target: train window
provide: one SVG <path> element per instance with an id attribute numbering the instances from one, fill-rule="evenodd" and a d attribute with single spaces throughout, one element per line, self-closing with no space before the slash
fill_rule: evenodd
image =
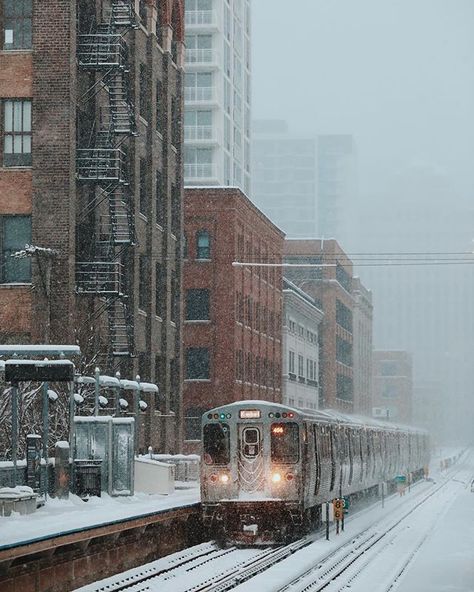
<path id="1" fill-rule="evenodd" d="M 245 457 L 250 458 L 254 458 L 258 456 L 260 452 L 260 432 L 258 428 L 254 427 L 248 427 L 243 430 L 243 453 Z"/>
<path id="2" fill-rule="evenodd" d="M 292 422 L 286 423 L 275 423 L 271 425 L 271 459 L 273 462 L 286 463 L 296 463 L 299 459 L 299 429 L 297 424 Z"/>
<path id="3" fill-rule="evenodd" d="M 230 453 L 229 426 L 224 423 L 212 423 L 204 426 L 203 433 L 203 458 L 206 464 L 215 464 L 220 465 L 230 463 Z"/>

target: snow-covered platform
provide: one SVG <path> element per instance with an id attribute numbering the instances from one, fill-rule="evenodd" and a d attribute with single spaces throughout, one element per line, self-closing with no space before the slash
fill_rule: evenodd
<path id="1" fill-rule="evenodd" d="M 177 490 L 171 496 L 138 494 L 130 497 L 113 498 L 105 495 L 101 498 L 90 498 L 87 503 L 72 495 L 68 500 L 50 500 L 33 514 L 26 516 L 15 514 L 0 519 L 0 590 L 48 590 L 52 592 L 63 592 L 86 584 L 99 577 L 106 577 L 178 551 L 201 541 L 199 490 L 196 484 L 177 484 Z"/>

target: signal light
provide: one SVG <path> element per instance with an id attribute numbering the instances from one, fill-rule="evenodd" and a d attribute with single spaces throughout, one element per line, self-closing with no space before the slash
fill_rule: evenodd
<path id="1" fill-rule="evenodd" d="M 281 474 L 277 472 L 273 473 L 271 478 L 273 483 L 279 483 L 281 480 Z"/>
<path id="2" fill-rule="evenodd" d="M 219 414 L 215 413 L 213 417 L 215 418 L 213 419 L 218 419 L 219 418 Z"/>
<path id="3" fill-rule="evenodd" d="M 284 426 L 282 425 L 274 425 L 272 428 L 272 434 L 279 435 L 283 434 L 284 432 Z"/>
<path id="4" fill-rule="evenodd" d="M 295 476 L 291 473 L 287 473 L 286 477 L 287 481 L 292 481 L 294 477 Z"/>
<path id="5" fill-rule="evenodd" d="M 212 417 L 212 414 L 208 414 L 207 417 L 208 419 L 212 419 L 213 415 Z"/>
<path id="6" fill-rule="evenodd" d="M 209 478 L 209 479 L 212 483 L 216 483 L 218 478 L 216 474 L 211 474 Z"/>
<path id="7" fill-rule="evenodd" d="M 274 416 L 274 413 L 272 412 L 271 412 L 267 415 L 271 418 L 275 417 Z"/>
<path id="8" fill-rule="evenodd" d="M 292 412 L 288 413 L 288 417 L 291 418 L 295 417 L 294 416 L 294 413 L 290 413 Z"/>
<path id="9" fill-rule="evenodd" d="M 230 419 L 231 418 L 231 414 L 229 413 L 226 415 L 227 419 Z"/>
<path id="10" fill-rule="evenodd" d="M 287 413 L 285 412 L 283 412 L 282 415 L 283 418 L 286 418 L 287 417 Z"/>
<path id="11" fill-rule="evenodd" d="M 223 413 L 220 414 L 220 419 L 225 419 L 226 415 Z"/>
<path id="12" fill-rule="evenodd" d="M 276 414 L 275 412 L 275 417 L 278 418 L 280 418 L 280 414 L 278 411 Z"/>

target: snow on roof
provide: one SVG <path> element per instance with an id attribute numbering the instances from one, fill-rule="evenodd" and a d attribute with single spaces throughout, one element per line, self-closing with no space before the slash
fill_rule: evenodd
<path id="1" fill-rule="evenodd" d="M 140 387 L 138 382 L 125 379 L 121 379 L 120 381 L 120 385 L 122 389 L 127 390 L 139 390 Z"/>
<path id="2" fill-rule="evenodd" d="M 0 345 L 0 356 L 12 355 L 16 354 L 21 355 L 39 355 L 48 353 L 52 355 L 68 354 L 71 355 L 80 355 L 80 350 L 79 346 L 73 345 L 48 345 L 44 344 L 34 345 L 15 345 Z"/>
<path id="3" fill-rule="evenodd" d="M 74 366 L 73 362 L 69 360 L 47 360 L 17 359 L 8 359 L 5 363 L 6 367 L 11 365 L 15 366 L 22 365 L 33 365 L 37 367 L 56 366 L 58 367 L 63 366 Z"/>
<path id="4" fill-rule="evenodd" d="M 104 375 L 100 375 L 99 378 L 99 382 L 100 386 L 107 387 L 119 387 L 121 386 L 121 382 L 118 378 L 110 376 Z"/>
<path id="5" fill-rule="evenodd" d="M 141 392 L 155 392 L 155 393 L 159 391 L 158 387 L 156 384 L 145 382 L 140 382 L 139 384 Z"/>

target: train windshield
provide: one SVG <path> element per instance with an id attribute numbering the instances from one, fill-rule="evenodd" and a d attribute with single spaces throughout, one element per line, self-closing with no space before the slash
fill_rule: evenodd
<path id="1" fill-rule="evenodd" d="M 296 423 L 289 422 L 287 423 L 274 423 L 271 427 L 271 459 L 273 462 L 286 463 L 296 463 L 299 459 L 299 429 Z"/>
<path id="2" fill-rule="evenodd" d="M 203 457 L 206 464 L 228 464 L 230 460 L 229 426 L 225 423 L 221 424 L 213 423 L 204 426 L 203 435 Z"/>

